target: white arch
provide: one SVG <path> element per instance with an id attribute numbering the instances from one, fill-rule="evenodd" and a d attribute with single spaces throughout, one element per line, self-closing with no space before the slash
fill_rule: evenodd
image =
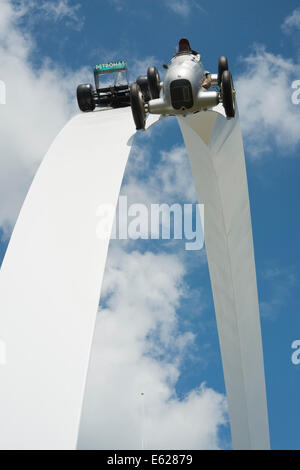
<path id="1" fill-rule="evenodd" d="M 135 131 L 130 108 L 77 115 L 72 119 L 57 137 L 46 156 L 34 180 L 19 217 L 0 271 L 0 336 L 6 344 L 7 361 L 5 366 L 0 366 L 0 449 L 75 449 L 90 350 L 109 240 L 97 239 L 97 207 L 102 203 L 117 204 L 120 186 Z M 269 448 L 269 443 L 263 362 L 249 204 L 242 141 L 238 118 L 226 122 L 219 107 L 215 112 L 199 113 L 179 120 L 189 155 L 199 201 L 205 204 L 205 221 L 206 245 L 221 347 L 225 380 L 227 391 L 234 448 Z"/>

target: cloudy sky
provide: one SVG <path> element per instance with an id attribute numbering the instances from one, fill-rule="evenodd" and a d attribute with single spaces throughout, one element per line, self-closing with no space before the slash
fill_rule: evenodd
<path id="1" fill-rule="evenodd" d="M 214 1 L 211 5 L 197 0 L 156 0 L 152 1 L 120 0 L 34 0 L 22 1 L 0 0 L 0 79 L 6 83 L 6 105 L 0 104 L 0 261 L 2 261 L 10 235 L 28 188 L 41 161 L 51 142 L 68 119 L 77 112 L 75 93 L 77 84 L 91 81 L 93 64 L 110 60 L 127 59 L 131 81 L 146 70 L 148 65 L 156 65 L 163 76 L 162 64 L 169 60 L 180 37 L 188 37 L 193 47 L 201 52 L 206 69 L 216 72 L 218 55 L 228 55 L 236 87 L 244 139 L 253 226 L 264 351 L 272 448 L 300 448 L 299 407 L 300 365 L 293 365 L 291 343 L 300 338 L 299 265 L 299 241 L 300 104 L 292 100 L 300 75 L 300 2 L 244 1 Z M 205 250 L 191 252 L 184 250 L 184 242 L 151 241 L 123 242 L 115 240 L 111 242 L 99 310 L 88 384 L 89 404 L 86 408 L 80 442 L 84 448 L 141 448 L 141 438 L 147 448 L 231 448 L 224 383 Z M 173 203 L 195 202 L 195 193 L 181 136 L 175 120 L 171 118 L 153 129 L 149 136 L 139 135 L 127 169 L 121 192 L 134 202 Z"/>

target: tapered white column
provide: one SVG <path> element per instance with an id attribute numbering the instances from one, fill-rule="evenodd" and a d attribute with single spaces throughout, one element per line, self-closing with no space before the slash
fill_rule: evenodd
<path id="1" fill-rule="evenodd" d="M 214 301 L 228 402 L 233 445 L 234 449 L 269 449 L 269 434 L 262 345 L 251 222 L 243 145 L 238 114 L 234 120 L 225 120 L 223 106 L 219 105 L 214 111 L 201 112 L 191 116 L 178 118 L 179 123 L 188 152 L 199 203 L 205 203 L 205 242 Z"/>
<path id="2" fill-rule="evenodd" d="M 79 115 L 72 119 L 56 138 L 39 169 L 26 199 L 13 233 L 0 273 L 0 339 L 6 343 L 6 365 L 0 363 L 0 449 L 75 449 L 92 338 L 98 305 L 109 240 L 97 238 L 96 232 L 99 221 L 97 211 L 100 204 L 107 203 L 116 206 L 125 167 L 131 148 L 131 136 L 136 133 L 130 108 L 126 108 Z"/>

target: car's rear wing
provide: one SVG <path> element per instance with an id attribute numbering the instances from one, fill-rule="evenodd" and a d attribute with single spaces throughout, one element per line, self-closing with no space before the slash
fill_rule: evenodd
<path id="1" fill-rule="evenodd" d="M 127 81 L 128 83 L 127 69 L 127 65 L 126 61 L 118 61 L 116 62 L 112 62 L 101 64 L 95 65 L 94 70 L 94 77 L 95 81 L 96 89 L 99 89 L 99 75 L 110 73 L 114 73 L 125 72 L 126 74 Z"/>
<path id="2" fill-rule="evenodd" d="M 95 66 L 94 71 L 95 73 L 100 74 L 115 72 L 128 70 L 127 69 L 127 65 L 126 61 L 119 61 L 117 62 L 112 62 L 103 64 L 99 64 Z"/>

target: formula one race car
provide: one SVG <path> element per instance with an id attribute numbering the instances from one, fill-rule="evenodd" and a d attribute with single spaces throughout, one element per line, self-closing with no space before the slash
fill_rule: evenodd
<path id="1" fill-rule="evenodd" d="M 191 48 L 188 40 L 184 38 L 179 41 L 179 47 L 169 64 L 163 66 L 166 70 L 165 80 L 161 83 L 157 67 L 148 67 L 147 76 L 140 76 L 130 88 L 131 107 L 136 129 L 145 129 L 146 113 L 166 115 L 186 115 L 210 108 L 222 103 L 224 107 L 227 119 L 235 117 L 235 92 L 231 74 L 228 69 L 228 62 L 226 56 L 220 56 L 218 64 L 218 74 L 211 74 L 205 71 L 201 62 L 201 56 Z"/>
<path id="2" fill-rule="evenodd" d="M 120 61 L 97 65 L 96 64 L 94 71 L 95 91 L 91 84 L 82 84 L 77 87 L 77 99 L 79 107 L 82 111 L 93 111 L 96 106 L 101 107 L 109 107 L 116 108 L 130 106 L 130 92 L 127 69 L 127 65 L 125 61 Z M 99 75 L 106 75 L 104 87 L 100 88 Z M 125 83 L 121 84 L 120 80 L 125 73 Z M 108 76 L 105 74 L 113 74 L 112 76 Z M 109 79 L 114 78 L 108 83 Z"/>

